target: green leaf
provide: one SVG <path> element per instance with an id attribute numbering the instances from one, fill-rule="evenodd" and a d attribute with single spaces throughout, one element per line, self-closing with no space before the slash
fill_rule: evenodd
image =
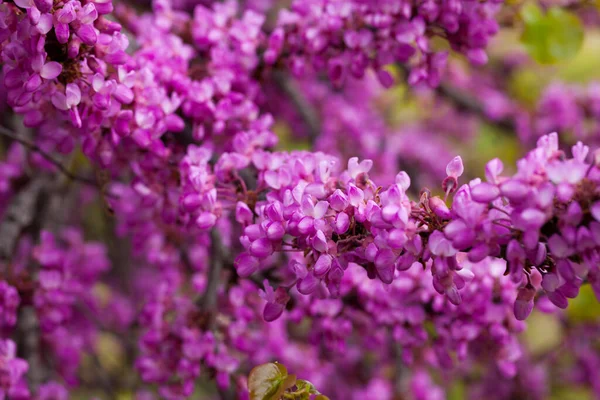
<path id="1" fill-rule="evenodd" d="M 252 369 L 249 375 L 248 382 L 248 386 L 251 400 L 279 400 L 287 389 L 295 385 L 296 378 L 294 375 L 288 376 L 286 367 L 278 363 L 266 363 L 258 366 Z"/>
<path id="2" fill-rule="evenodd" d="M 532 57 L 540 63 L 553 63 L 574 57 L 582 46 L 584 35 L 583 26 L 576 15 L 557 7 L 551 7 L 545 15 L 537 5 L 529 3 L 522 7 L 521 12 L 521 16 L 525 24 L 525 28 L 521 37 L 521 41 L 525 46 Z"/>
<path id="3" fill-rule="evenodd" d="M 600 306 L 590 285 L 582 285 L 578 296 L 570 301 L 567 311 L 567 315 L 574 321 L 580 322 L 585 321 L 591 322 L 596 321 L 600 318 Z"/>

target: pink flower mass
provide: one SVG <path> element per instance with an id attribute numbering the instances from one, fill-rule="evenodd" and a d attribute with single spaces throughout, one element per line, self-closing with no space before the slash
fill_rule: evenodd
<path id="1" fill-rule="evenodd" d="M 599 9 L 581 1 L 517 3 L 498 0 L 0 0 L 0 399 L 30 400 L 105 399 L 213 399 L 232 400 L 327 399 L 508 399 L 600 398 L 600 85 L 586 78 L 568 80 L 545 64 L 575 58 L 569 41 L 599 37 Z"/>

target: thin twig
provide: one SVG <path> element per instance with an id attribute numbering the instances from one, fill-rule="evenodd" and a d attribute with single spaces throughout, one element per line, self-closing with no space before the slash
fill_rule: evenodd
<path id="1" fill-rule="evenodd" d="M 453 86 L 443 82 L 433 90 L 440 97 L 454 104 L 458 109 L 472 113 L 487 121 L 487 122 L 504 130 L 514 131 L 516 127 L 515 122 L 509 118 L 498 119 L 498 120 L 490 118 L 487 114 L 484 107 L 476 98 Z M 407 78 L 411 72 L 406 64 L 397 64 L 400 69 L 402 70 Z"/>
<path id="2" fill-rule="evenodd" d="M 212 314 L 214 313 L 217 303 L 217 294 L 221 273 L 224 263 L 225 253 L 218 230 L 214 229 L 210 233 L 211 239 L 211 243 L 210 252 L 211 260 L 209 268 L 206 289 L 203 296 L 199 300 L 199 305 L 201 309 L 209 314 L 210 321 L 213 321 Z"/>
<path id="3" fill-rule="evenodd" d="M 39 177 L 31 181 L 20 191 L 16 194 L 7 208 L 0 224 L 0 261 L 5 262 L 9 260 L 13 253 L 17 242 L 23 230 L 32 224 L 36 214 L 36 209 L 38 205 L 40 196 L 42 195 L 46 184 L 43 178 Z"/>
<path id="4" fill-rule="evenodd" d="M 454 104 L 459 109 L 470 112 L 484 119 L 490 123 L 504 130 L 514 131 L 516 127 L 514 122 L 511 118 L 493 119 L 488 116 L 482 104 L 475 98 L 457 88 L 445 83 L 441 83 L 435 90 L 439 96 L 448 100 Z"/>
<path id="5" fill-rule="evenodd" d="M 8 137 L 18 142 L 31 150 L 36 152 L 48 161 L 58 168 L 58 170 L 72 180 L 80 182 L 97 187 L 97 184 L 95 180 L 84 177 L 79 176 L 73 173 L 67 168 L 58 160 L 51 155 L 46 152 L 34 143 L 22 137 L 5 127 L 0 125 L 0 134 Z"/>
<path id="6" fill-rule="evenodd" d="M 277 85 L 288 97 L 293 104 L 302 119 L 307 126 L 311 143 L 314 143 L 321 133 L 321 123 L 319 115 L 315 109 L 301 92 L 288 75 L 286 75 L 279 71 L 274 71 L 273 74 L 274 81 Z"/>
<path id="7" fill-rule="evenodd" d="M 18 347 L 24 359 L 28 362 L 29 366 L 27 373 L 28 381 L 31 388 L 35 391 L 42 383 L 46 378 L 46 372 L 42 360 L 40 356 L 41 352 L 40 343 L 40 331 L 39 322 L 35 310 L 33 306 L 28 305 L 22 307 L 19 314 L 18 323 L 18 336 L 19 340 Z"/>

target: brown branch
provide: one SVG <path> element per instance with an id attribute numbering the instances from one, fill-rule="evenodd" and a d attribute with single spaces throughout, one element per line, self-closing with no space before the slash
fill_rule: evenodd
<path id="1" fill-rule="evenodd" d="M 34 307 L 29 305 L 21 307 L 19 314 L 17 329 L 18 335 L 18 348 L 24 359 L 28 362 L 29 366 L 27 373 L 28 382 L 32 391 L 36 391 L 39 386 L 43 383 L 46 378 L 46 373 L 43 362 L 41 358 L 40 331 L 39 322 Z"/>
<path id="2" fill-rule="evenodd" d="M 14 140 L 33 151 L 38 153 L 45 159 L 54 165 L 59 171 L 72 180 L 96 187 L 97 185 L 95 180 L 79 176 L 73 173 L 58 160 L 46 152 L 34 143 L 22 137 L 5 127 L 0 125 L 0 134 L 1 134 Z"/>
<path id="3" fill-rule="evenodd" d="M 483 106 L 477 99 L 451 85 L 442 82 L 435 90 L 437 95 L 453 103 L 455 107 L 461 110 L 472 113 L 492 124 L 504 130 L 514 131 L 516 127 L 514 121 L 509 118 L 505 118 L 497 120 L 491 118 L 487 115 Z"/>
<path id="4" fill-rule="evenodd" d="M 17 242 L 23 230 L 32 224 L 36 215 L 36 209 L 39 203 L 39 200 L 46 186 L 44 178 L 40 177 L 29 182 L 13 199 L 6 209 L 3 220 L 0 224 L 0 262 L 5 262 L 10 260 Z"/>
<path id="5" fill-rule="evenodd" d="M 217 229 L 213 229 L 211 232 L 210 261 L 206 288 L 204 293 L 197 303 L 201 310 L 207 313 L 209 321 L 209 325 L 211 327 L 217 303 L 217 294 L 221 273 L 223 269 L 226 253 L 223 247 L 221 239 Z"/>
<path id="6" fill-rule="evenodd" d="M 276 84 L 287 96 L 293 104 L 302 119 L 308 128 L 309 138 L 312 144 L 314 143 L 321 133 L 321 122 L 318 113 L 313 106 L 300 91 L 298 87 L 294 83 L 289 75 L 287 75 L 280 71 L 273 71 L 273 79 Z"/>
<path id="7" fill-rule="evenodd" d="M 442 82 L 440 85 L 433 89 L 438 96 L 450 102 L 458 109 L 467 112 L 472 113 L 485 120 L 489 123 L 498 127 L 504 130 L 514 131 L 516 128 L 515 122 L 509 118 L 505 118 L 497 120 L 490 118 L 487 114 L 484 107 L 476 98 L 461 90 L 447 83 Z M 397 64 L 400 70 L 401 70 L 407 78 L 411 72 L 406 64 Z"/>

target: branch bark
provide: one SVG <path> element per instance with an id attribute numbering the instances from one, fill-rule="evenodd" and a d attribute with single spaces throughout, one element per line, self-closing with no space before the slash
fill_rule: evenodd
<path id="1" fill-rule="evenodd" d="M 310 141 L 314 143 L 321 133 L 321 122 L 318 113 L 294 83 L 289 76 L 279 71 L 273 71 L 273 79 L 276 84 L 287 96 L 293 104 L 302 119 L 308 128 Z"/>
<path id="2" fill-rule="evenodd" d="M 490 118 L 486 113 L 484 108 L 480 102 L 466 93 L 446 83 L 441 83 L 435 90 L 438 95 L 454 104 L 458 109 L 473 113 L 474 114 L 485 120 L 493 125 L 505 130 L 514 131 L 516 127 L 514 122 L 512 119 L 506 118 L 495 120 Z"/>
<path id="3" fill-rule="evenodd" d="M 35 310 L 33 306 L 28 305 L 21 307 L 19 315 L 17 329 L 19 342 L 18 347 L 24 358 L 29 364 L 27 375 L 29 385 L 33 392 L 37 391 L 38 387 L 44 382 L 46 373 L 43 366 L 43 362 L 41 357 L 40 334 L 39 322 Z"/>
<path id="4" fill-rule="evenodd" d="M 0 134 L 18 142 L 33 151 L 38 153 L 45 159 L 54 165 L 59 171 L 72 180 L 80 182 L 89 185 L 97 187 L 95 180 L 79 176 L 73 173 L 58 160 L 46 152 L 34 143 L 24 138 L 5 127 L 0 125 Z"/>
<path id="5" fill-rule="evenodd" d="M 461 90 L 447 83 L 442 82 L 439 86 L 433 89 L 437 95 L 453 104 L 457 108 L 464 111 L 472 113 L 485 120 L 489 123 L 498 127 L 504 130 L 514 131 L 516 127 L 515 123 L 512 119 L 508 118 L 497 120 L 492 119 L 487 115 L 483 106 L 478 100 Z M 411 72 L 405 64 L 397 64 L 402 71 L 407 78 Z"/>
<path id="6" fill-rule="evenodd" d="M 217 230 L 213 229 L 211 232 L 210 261 L 206 289 L 203 295 L 198 301 L 198 305 L 201 310 L 207 313 L 209 321 L 208 326 L 211 327 L 214 320 L 214 314 L 216 310 L 217 300 L 217 293 L 222 270 L 224 266 L 224 262 L 226 257 L 220 236 Z"/>
<path id="7" fill-rule="evenodd" d="M 0 262 L 5 263 L 9 261 L 12 255 L 18 240 L 23 230 L 32 224 L 35 218 L 37 205 L 46 185 L 45 181 L 42 177 L 38 177 L 29 182 L 15 197 L 7 208 L 3 219 L 0 225 Z"/>

